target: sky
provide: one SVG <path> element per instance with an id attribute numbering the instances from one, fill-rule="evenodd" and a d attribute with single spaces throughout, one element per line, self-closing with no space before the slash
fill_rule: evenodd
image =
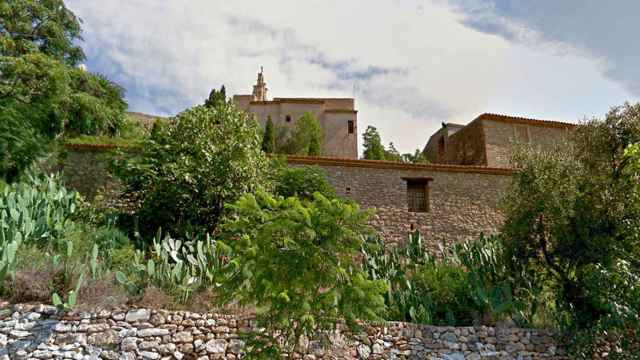
<path id="1" fill-rule="evenodd" d="M 248 0 L 66 0 L 67 6 L 83 20 L 83 47 L 87 55 L 86 65 L 89 71 L 103 74 L 124 87 L 130 110 L 165 116 L 174 115 L 188 107 L 203 103 L 212 88 L 225 84 L 228 95 L 250 93 L 259 69 L 263 66 L 270 97 L 356 97 L 359 135 L 370 125 L 377 127 L 385 144 L 392 142 L 400 152 L 411 152 L 425 145 L 430 135 L 447 122 L 466 124 L 483 112 L 574 122 L 587 118 L 603 117 L 612 106 L 640 100 L 640 44 L 637 40 L 640 0 L 565 0 L 561 1 L 513 0 Z"/>

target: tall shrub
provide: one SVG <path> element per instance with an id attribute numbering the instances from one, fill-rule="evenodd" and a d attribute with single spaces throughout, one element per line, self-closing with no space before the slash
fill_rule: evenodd
<path id="1" fill-rule="evenodd" d="M 156 129 L 155 135 L 143 144 L 141 152 L 133 157 L 120 163 L 117 172 L 137 200 L 139 205 L 136 211 L 140 228 L 147 237 L 151 237 L 160 226 L 175 237 L 182 236 L 187 232 L 213 232 L 224 212 L 225 204 L 232 203 L 245 193 L 254 191 L 260 187 L 269 187 L 267 160 L 260 148 L 261 140 L 258 124 L 244 113 L 236 110 L 230 103 L 215 107 L 196 106 L 181 113 L 165 127 Z"/>
<path id="2" fill-rule="evenodd" d="M 336 199 L 330 200 L 317 193 L 311 202 L 302 202 L 296 198 L 275 198 L 263 192 L 244 196 L 230 208 L 233 215 L 224 226 L 223 240 L 232 250 L 232 256 L 223 271 L 222 286 L 218 292 L 223 303 L 233 302 L 242 306 L 257 307 L 257 325 L 265 331 L 251 334 L 253 350 L 250 354 L 251 358 L 272 359 L 281 357 L 280 351 L 292 352 L 303 335 L 314 339 L 319 332 L 334 329 L 343 318 L 352 329 L 356 326 L 356 320 L 377 320 L 384 311 L 384 303 L 381 295 L 386 289 L 381 281 L 368 280 L 357 260 L 363 237 L 368 231 L 366 223 L 368 214 L 359 210 L 357 206 Z"/>

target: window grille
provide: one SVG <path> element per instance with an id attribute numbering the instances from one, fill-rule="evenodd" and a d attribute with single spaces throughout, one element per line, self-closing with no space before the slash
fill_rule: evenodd
<path id="1" fill-rule="evenodd" d="M 354 123 L 354 121 L 350 120 L 348 122 L 348 132 L 349 134 L 353 134 L 355 130 Z"/>
<path id="2" fill-rule="evenodd" d="M 432 179 L 424 178 L 419 179 L 405 179 L 407 182 L 407 194 L 408 212 L 428 212 L 430 208 L 429 203 L 429 181 Z"/>

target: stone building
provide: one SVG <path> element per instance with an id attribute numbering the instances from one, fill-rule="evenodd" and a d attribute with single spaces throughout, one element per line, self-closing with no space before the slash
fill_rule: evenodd
<path id="1" fill-rule="evenodd" d="M 440 246 L 478 238 L 481 233 L 492 234 L 497 232 L 503 221 L 499 203 L 510 182 L 511 169 L 469 165 L 429 164 L 408 164 L 388 161 L 298 157 L 288 157 L 289 164 L 293 166 L 315 165 L 320 167 L 327 173 L 329 181 L 341 197 L 353 200 L 364 208 L 376 210 L 371 223 L 388 242 L 403 242 L 411 229 L 418 229 L 424 237 L 424 244 L 433 251 Z"/>
<path id="2" fill-rule="evenodd" d="M 322 146 L 322 155 L 341 158 L 354 159 L 358 158 L 357 141 L 357 113 L 353 98 L 274 98 L 268 101 L 267 94 L 267 86 L 261 69 L 251 95 L 233 95 L 233 102 L 238 108 L 253 114 L 264 128 L 268 118 L 271 118 L 276 128 L 293 129 L 296 121 L 306 112 L 312 113 L 319 121 L 324 133 L 324 142 Z"/>
<path id="3" fill-rule="evenodd" d="M 465 126 L 451 123 L 444 123 L 441 129 L 431 136 L 424 150 L 427 160 L 433 163 L 465 165 L 483 165 L 497 167 L 509 167 L 513 146 L 517 144 L 528 144 L 534 146 L 550 147 L 566 138 L 568 132 L 576 126 L 569 123 L 546 120 L 540 120 L 518 117 L 486 113 L 481 115 Z"/>

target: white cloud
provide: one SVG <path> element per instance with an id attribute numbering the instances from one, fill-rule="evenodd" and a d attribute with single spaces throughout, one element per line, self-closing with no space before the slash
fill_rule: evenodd
<path id="1" fill-rule="evenodd" d="M 588 90 L 608 83 L 600 74 L 597 61 L 553 48 L 537 53 L 536 61 L 522 60 L 529 48 L 512 45 L 511 39 L 477 31 L 463 24 L 463 18 L 443 2 L 434 3 L 415 0 L 368 1 L 364 0 L 247 1 L 175 0 L 158 1 L 148 0 L 67 0 L 68 5 L 83 19 L 89 70 L 101 72 L 125 86 L 132 109 L 153 113 L 172 114 L 188 106 L 202 102 L 212 87 L 225 84 L 229 94 L 249 93 L 259 67 L 263 64 L 271 96 L 352 96 L 355 88 L 361 133 L 370 124 L 378 127 L 386 144 L 392 140 L 400 150 L 407 152 L 424 145 L 428 137 L 444 121 L 467 122 L 480 112 L 502 109 L 543 117 L 580 115 L 584 109 L 567 110 L 557 91 L 541 97 L 528 85 L 548 83 L 550 88 L 566 88 L 566 82 L 574 78 L 584 79 L 581 95 L 595 99 L 600 92 Z M 520 24 L 504 20 L 524 35 L 535 37 L 537 33 Z M 559 80 L 549 70 L 561 65 L 565 76 Z M 523 75 L 523 67 L 537 78 L 532 80 Z M 570 103 L 580 107 L 576 96 L 569 95 Z M 518 101 L 509 98 L 511 93 L 518 93 Z M 531 104 L 521 100 L 527 98 L 536 99 Z M 615 89 L 615 100 L 623 91 Z M 576 60 L 582 65 L 572 68 Z M 522 108 L 509 105 L 521 103 Z"/>

